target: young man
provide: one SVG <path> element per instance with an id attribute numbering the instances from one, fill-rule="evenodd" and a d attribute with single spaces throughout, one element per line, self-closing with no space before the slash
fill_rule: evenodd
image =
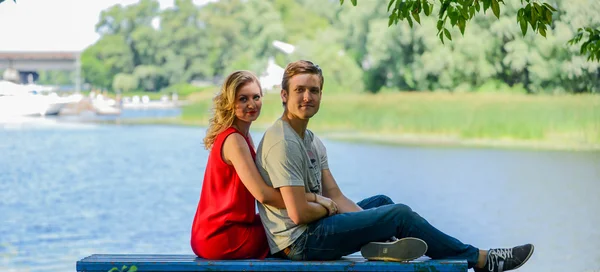
<path id="1" fill-rule="evenodd" d="M 333 260 L 360 250 L 365 258 L 375 260 L 410 260 L 423 253 L 434 259 L 467 259 L 469 266 L 478 271 L 505 271 L 517 268 L 524 264 L 533 253 L 534 247 L 530 244 L 504 249 L 480 250 L 445 234 L 435 228 L 408 206 L 394 203 L 387 196 L 376 196 L 355 204 L 342 193 L 329 169 L 326 150 L 322 143 L 307 127 L 309 121 L 319 110 L 324 79 L 319 67 L 308 61 L 298 61 L 287 65 L 282 82 L 281 98 L 285 109 L 283 115 L 266 132 L 257 150 L 256 163 L 263 178 L 269 185 L 280 189 L 286 209 L 280 209 L 267 205 L 259 205 L 259 213 L 267 234 L 270 249 L 273 254 L 294 260 Z M 312 192 L 331 199 L 337 205 L 327 209 L 318 204 L 306 202 L 305 192 Z M 391 237 L 404 238 L 392 243 L 378 243 L 387 240 Z"/>

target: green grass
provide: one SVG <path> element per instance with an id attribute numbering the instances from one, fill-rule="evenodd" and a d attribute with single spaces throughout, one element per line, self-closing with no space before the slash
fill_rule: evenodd
<path id="1" fill-rule="evenodd" d="M 403 93 L 367 94 L 324 94 L 319 113 L 310 121 L 309 128 L 322 132 L 353 133 L 359 132 L 367 135 L 384 136 L 425 135 L 432 137 L 479 140 L 524 141 L 543 142 L 566 146 L 579 145 L 600 146 L 600 95 L 589 95 L 537 96 L 516 94 L 428 93 Z M 209 117 L 211 103 L 210 99 L 204 99 L 184 108 L 182 121 L 191 124 L 206 125 Z M 261 116 L 255 123 L 259 126 L 268 126 L 281 115 L 282 109 L 279 94 L 265 96 Z"/>

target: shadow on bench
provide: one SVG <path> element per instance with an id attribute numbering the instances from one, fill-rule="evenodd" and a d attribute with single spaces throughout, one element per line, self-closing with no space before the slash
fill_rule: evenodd
<path id="1" fill-rule="evenodd" d="M 280 259 L 250 260 L 223 260 L 215 261 L 198 258 L 194 255 L 161 255 L 127 254 L 95 254 L 84 258 L 76 263 L 77 272 L 107 272 L 115 267 L 120 271 L 123 266 L 135 266 L 138 271 L 256 271 L 394 271 L 461 272 L 468 271 L 466 260 L 431 260 L 423 258 L 408 263 L 372 261 L 367 261 L 359 255 L 350 255 L 336 261 L 292 261 Z"/>

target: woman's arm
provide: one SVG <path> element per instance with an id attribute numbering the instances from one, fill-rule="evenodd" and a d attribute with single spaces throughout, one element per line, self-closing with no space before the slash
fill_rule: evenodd
<path id="1" fill-rule="evenodd" d="M 225 139 L 223 146 L 222 155 L 225 162 L 233 166 L 244 185 L 258 202 L 282 209 L 286 208 L 283 199 L 279 190 L 269 186 L 265 183 L 260 174 L 251 155 L 248 145 L 242 135 L 237 133 L 233 133 Z M 307 202 L 317 202 L 317 198 L 315 194 L 311 193 L 306 193 L 305 195 Z"/>

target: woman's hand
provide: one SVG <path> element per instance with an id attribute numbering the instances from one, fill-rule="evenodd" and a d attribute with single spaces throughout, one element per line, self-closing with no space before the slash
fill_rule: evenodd
<path id="1" fill-rule="evenodd" d="M 328 211 L 328 216 L 331 216 L 338 213 L 338 209 L 337 205 L 334 201 L 329 198 L 316 194 L 315 193 L 316 198 L 316 202 L 321 205 L 325 207 Z"/>

